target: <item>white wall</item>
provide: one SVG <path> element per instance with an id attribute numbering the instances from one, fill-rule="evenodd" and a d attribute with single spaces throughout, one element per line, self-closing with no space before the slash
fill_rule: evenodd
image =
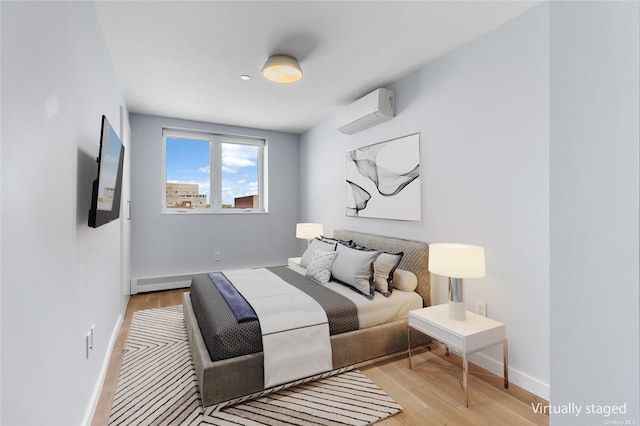
<path id="1" fill-rule="evenodd" d="M 299 172 L 298 167 L 299 135 L 136 114 L 131 114 L 132 146 L 132 278 L 150 278 L 209 271 L 224 268 L 286 264 L 288 257 L 299 256 L 300 246 L 295 237 L 295 227 L 299 214 Z M 266 138 L 268 146 L 268 214 L 205 214 L 191 215 L 161 214 L 162 192 L 162 130 L 164 126 Z M 214 251 L 221 251 L 221 261 L 214 261 Z"/>
<path id="2" fill-rule="evenodd" d="M 1 194 L 2 182 L 2 175 L 0 172 L 0 309 L 2 305 L 2 242 L 2 198 Z M 0 384 L 2 383 L 2 316 L 0 310 Z M 2 102 L 0 102 L 0 164 L 2 164 Z M 2 46 L 2 4 L 0 1 L 0 46 Z M 2 418 L 2 386 L 0 385 L 0 422 Z M 2 71 L 0 66 L 0 83 L 2 80 Z M 2 92 L 1 83 L 0 85 L 0 99 Z M 1 57 L 0 62 L 1 64 Z"/>
<path id="3" fill-rule="evenodd" d="M 551 228 L 551 404 L 561 407 L 572 404 L 583 407 L 582 413 L 551 414 L 551 425 L 578 425 L 624 424 L 616 421 L 640 422 L 639 281 L 639 194 L 640 40 L 640 6 L 637 2 L 551 2 Z M 592 406 L 625 406 L 627 413 L 617 415 L 589 414 L 585 411 Z"/>
<path id="4" fill-rule="evenodd" d="M 512 381 L 544 397 L 548 396 L 549 372 L 549 274 L 548 103 L 548 8 L 538 7 L 451 54 L 390 85 L 396 96 L 396 118 L 351 136 L 338 134 L 332 117 L 301 137 L 302 202 L 301 220 L 322 222 L 326 229 L 344 228 L 433 242 L 461 242 L 483 245 L 486 250 L 487 277 L 466 280 L 465 293 L 468 310 L 478 298 L 488 303 L 488 316 L 506 323 Z M 420 132 L 422 185 L 422 221 L 418 223 L 345 217 L 344 153 L 348 150 L 416 132 Z M 476 361 L 497 372 L 501 371 L 501 349 L 485 351 Z M 434 279 L 433 304 L 447 301 L 443 280 Z"/>
<path id="5" fill-rule="evenodd" d="M 116 221 L 94 230 L 87 226 L 93 180 L 96 176 L 101 117 L 105 113 L 117 131 L 119 127 L 119 111 L 123 99 L 93 2 L 2 2 L 1 29 L 2 99 L 1 222 L 2 268 L 1 330 L 2 342 L 2 415 L 0 423 L 4 425 L 77 425 L 89 419 L 112 335 L 121 312 L 120 259 L 120 222 Z M 85 336 L 95 324 L 95 347 L 89 359 L 85 359 Z"/>

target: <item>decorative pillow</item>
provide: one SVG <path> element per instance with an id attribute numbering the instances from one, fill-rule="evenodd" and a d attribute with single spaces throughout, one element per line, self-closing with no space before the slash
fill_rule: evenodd
<path id="1" fill-rule="evenodd" d="M 364 246 L 359 245 L 352 241 L 350 247 L 351 247 L 358 250 L 365 251 L 378 251 Z"/>
<path id="2" fill-rule="evenodd" d="M 391 295 L 393 289 L 392 280 L 394 276 L 394 273 L 403 256 L 403 252 L 394 254 L 383 252 L 378 256 L 374 262 L 374 281 L 375 289 L 384 295 L 387 296 Z"/>
<path id="3" fill-rule="evenodd" d="M 417 286 L 417 278 L 415 274 L 410 271 L 400 269 L 396 269 L 394 274 L 392 283 L 394 288 L 398 290 L 405 291 L 414 291 Z"/>
<path id="4" fill-rule="evenodd" d="M 350 248 L 339 243 L 336 248 L 337 256 L 332 267 L 332 274 L 333 278 L 365 296 L 370 299 L 374 298 L 375 291 L 375 287 L 373 279 L 373 263 L 380 253 L 376 251 L 363 251 Z"/>
<path id="5" fill-rule="evenodd" d="M 317 248 L 310 257 L 305 275 L 319 282 L 324 284 L 328 283 L 331 277 L 331 269 L 337 254 L 335 251 L 327 251 Z"/>
<path id="6" fill-rule="evenodd" d="M 352 240 L 344 240 L 332 238 L 330 237 L 320 236 L 320 238 L 323 242 L 332 243 L 339 243 L 349 247 L 353 247 L 354 244 Z"/>
<path id="7" fill-rule="evenodd" d="M 328 242 L 324 242 L 317 238 L 313 239 L 303 254 L 300 261 L 300 267 L 307 268 L 308 263 L 311 256 L 316 248 L 326 251 L 335 251 L 337 243 L 333 242 L 332 243 Z"/>

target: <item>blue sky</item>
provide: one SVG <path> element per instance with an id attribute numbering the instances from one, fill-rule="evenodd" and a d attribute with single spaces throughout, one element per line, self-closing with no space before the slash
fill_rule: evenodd
<path id="1" fill-rule="evenodd" d="M 207 202 L 210 203 L 209 162 L 209 142 L 174 138 L 167 138 L 166 142 L 167 174 L 167 182 L 178 183 L 194 183 L 199 185 L 199 192 L 207 195 Z M 232 204 L 235 197 L 257 194 L 257 148 L 253 146 L 230 144 L 222 144 L 222 204 Z"/>

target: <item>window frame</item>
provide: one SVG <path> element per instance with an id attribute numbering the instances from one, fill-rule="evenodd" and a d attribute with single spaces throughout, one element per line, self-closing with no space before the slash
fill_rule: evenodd
<path id="1" fill-rule="evenodd" d="M 161 214 L 244 214 L 267 213 L 267 150 L 267 139 L 263 138 L 216 133 L 212 132 L 171 128 L 162 128 L 162 187 Z M 209 165 L 210 203 L 209 207 L 188 209 L 184 208 L 166 208 L 167 160 L 167 138 L 176 138 L 194 140 L 209 144 Z M 258 185 L 257 192 L 259 204 L 257 208 L 222 208 L 222 144 L 233 144 L 254 146 L 258 148 L 257 163 L 257 171 Z"/>

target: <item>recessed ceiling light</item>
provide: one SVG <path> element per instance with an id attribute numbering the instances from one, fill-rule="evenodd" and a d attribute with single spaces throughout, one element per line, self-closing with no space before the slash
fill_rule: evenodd
<path id="1" fill-rule="evenodd" d="M 241 75 L 240 77 L 241 79 L 246 81 L 251 79 L 251 76 L 247 75 Z"/>
<path id="2" fill-rule="evenodd" d="M 277 54 L 269 57 L 262 70 L 262 73 L 264 77 L 272 81 L 280 83 L 292 83 L 302 79 L 302 71 L 298 62 L 296 59 L 288 55 Z"/>

